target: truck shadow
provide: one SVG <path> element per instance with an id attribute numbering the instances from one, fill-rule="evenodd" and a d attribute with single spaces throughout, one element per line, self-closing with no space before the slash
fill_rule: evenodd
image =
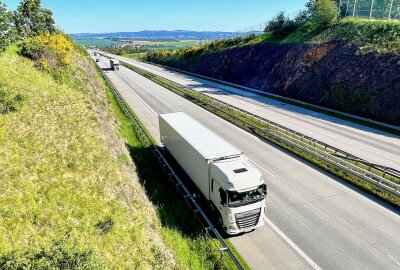
<path id="1" fill-rule="evenodd" d="M 163 172 L 163 168 L 155 157 L 151 147 L 133 147 L 126 145 L 134 162 L 139 180 L 149 199 L 156 207 L 162 226 L 179 231 L 184 235 L 193 238 L 202 235 L 203 230 L 199 222 L 194 218 L 194 214 L 189 208 L 182 196 L 175 188 L 169 179 L 167 174 Z"/>
<path id="2" fill-rule="evenodd" d="M 101 70 L 107 72 L 107 71 L 111 71 L 113 70 L 109 67 L 104 67 L 106 68 L 100 68 Z"/>

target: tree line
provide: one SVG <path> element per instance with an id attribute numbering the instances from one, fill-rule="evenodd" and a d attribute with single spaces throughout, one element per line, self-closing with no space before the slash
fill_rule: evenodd
<path id="1" fill-rule="evenodd" d="M 3 51 L 9 44 L 32 37 L 48 33 L 53 34 L 59 32 L 55 24 L 52 11 L 46 9 L 41 6 L 41 0 L 21 0 L 16 10 L 14 11 L 8 11 L 6 5 L 0 0 L 0 51 Z"/>
<path id="2" fill-rule="evenodd" d="M 326 28 L 333 24 L 337 19 L 339 14 L 339 10 L 337 5 L 336 0 L 309 0 L 306 4 L 306 9 L 299 12 L 299 13 L 294 19 L 290 19 L 285 13 L 284 11 L 279 12 L 274 18 L 267 23 L 264 32 L 273 32 L 273 35 L 277 38 L 283 38 L 285 37 L 297 29 L 300 24 L 306 24 L 303 28 L 310 32 L 320 29 Z"/>

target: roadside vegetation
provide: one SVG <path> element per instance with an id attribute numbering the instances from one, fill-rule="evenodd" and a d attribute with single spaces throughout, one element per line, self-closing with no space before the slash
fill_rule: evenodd
<path id="1" fill-rule="evenodd" d="M 360 18 L 341 18 L 335 1 L 329 0 L 322 0 L 316 1 L 310 0 L 306 5 L 307 9 L 302 11 L 293 19 L 289 18 L 283 11 L 278 13 L 274 18 L 267 23 L 264 34 L 257 36 L 251 34 L 247 36 L 224 40 L 216 40 L 203 46 L 192 46 L 189 48 L 172 51 L 163 50 L 155 51 L 148 51 L 146 60 L 160 63 L 164 63 L 180 61 L 179 58 L 186 58 L 194 56 L 194 60 L 199 57 L 229 49 L 261 43 L 291 44 L 298 43 L 320 43 L 340 39 L 344 39 L 354 44 L 359 47 L 361 53 L 367 53 L 372 52 L 381 54 L 388 53 L 399 53 L 398 49 L 400 46 L 400 21 L 375 20 L 371 20 Z"/>
<path id="2" fill-rule="evenodd" d="M 0 66 L 0 188 L 3 192 L 0 196 L 0 269 L 16 270 L 21 269 L 227 269 L 231 267 L 230 262 L 222 261 L 212 239 L 206 239 L 181 198 L 177 196 L 145 146 L 139 141 L 132 125 L 121 111 L 112 94 L 100 77 L 92 60 L 85 50 L 56 28 L 50 11 L 42 8 L 40 0 L 23 0 L 15 12 L 8 12 L 4 4 L 0 2 L 0 29 L 1 41 Z"/>
<path id="3" fill-rule="evenodd" d="M 288 143 L 287 140 L 292 142 L 295 140 L 303 140 L 301 136 L 296 136 L 278 128 L 274 125 L 263 122 L 231 106 L 226 106 L 215 99 L 197 91 L 187 88 L 144 70 L 134 66 L 124 64 L 130 69 L 162 86 L 178 95 L 182 96 L 195 104 L 209 111 L 239 127 L 261 138 L 269 141 L 298 156 L 320 168 L 321 168 L 375 196 L 391 204 L 396 207 L 400 207 L 400 202 L 399 197 L 362 179 L 335 166 L 311 154 Z M 387 179 L 395 183 L 399 183 L 399 179 L 386 176 Z M 307 149 L 315 153 L 311 140 Z M 385 178 L 385 175 L 377 171 L 373 173 Z M 363 169 L 368 170 L 366 167 L 355 164 Z M 272 132 L 267 132 L 264 130 L 271 130 L 275 130 Z M 284 136 L 277 133 L 283 131 Z M 323 147 L 318 150 L 323 150 Z"/>
<path id="4" fill-rule="evenodd" d="M 141 61 L 145 60 L 147 56 L 147 52 L 154 51 L 172 51 L 180 49 L 184 49 L 192 47 L 201 46 L 201 44 L 207 44 L 207 40 L 131 40 L 129 45 L 125 44 L 125 46 L 102 46 L 101 50 L 133 59 Z"/>
<path id="5" fill-rule="evenodd" d="M 251 35 L 224 40 L 217 40 L 202 46 L 193 46 L 187 49 L 150 51 L 145 56 L 141 56 L 141 60 L 163 65 L 248 87 L 350 114 L 396 126 L 400 125 L 400 107 L 395 105 L 400 102 L 399 88 L 400 84 L 400 20 L 381 20 L 343 17 L 343 5 L 339 10 L 337 1 L 327 0 L 312 1 L 307 2 L 306 9 L 291 19 L 283 12 L 278 13 L 265 27 L 265 32 L 259 36 Z M 385 8 L 381 4 L 377 3 L 376 14 Z"/>
<path id="6" fill-rule="evenodd" d="M 3 192 L 0 198 L 0 269 L 114 269 L 135 266 L 139 268 L 174 268 L 176 263 L 170 250 L 163 243 L 160 232 L 161 226 L 154 207 L 149 201 L 135 174 L 135 168 L 121 140 L 114 131 L 115 120 L 107 105 L 103 89 L 92 76 L 96 76 L 93 65 L 83 56 L 71 50 L 71 64 L 66 67 L 55 67 L 47 73 L 40 66 L 48 67 L 47 58 L 40 57 L 40 62 L 32 62 L 16 54 L 16 47 L 11 47 L 0 58 L 0 89 L 9 101 L 8 109 L 0 115 L 0 151 L 2 158 L 0 162 L 0 187 Z"/>

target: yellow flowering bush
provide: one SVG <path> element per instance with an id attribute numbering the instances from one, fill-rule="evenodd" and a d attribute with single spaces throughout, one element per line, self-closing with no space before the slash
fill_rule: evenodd
<path id="1" fill-rule="evenodd" d="M 41 43 L 48 46 L 55 52 L 59 55 L 64 64 L 69 64 L 70 60 L 71 54 L 74 48 L 74 46 L 63 34 L 59 33 L 54 35 L 48 34 L 37 36 L 36 39 Z"/>
<path id="2" fill-rule="evenodd" d="M 29 58 L 37 62 L 38 66 L 48 71 L 57 69 L 57 68 L 68 65 L 70 64 L 71 60 L 72 53 L 74 49 L 74 45 L 66 36 L 61 33 L 55 34 L 51 34 L 47 33 L 39 36 L 28 38 L 19 44 L 19 50 L 20 54 Z"/>

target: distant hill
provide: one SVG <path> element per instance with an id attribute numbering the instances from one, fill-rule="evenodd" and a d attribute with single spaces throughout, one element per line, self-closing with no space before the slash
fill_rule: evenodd
<path id="1" fill-rule="evenodd" d="M 207 31 L 199 31 L 177 30 L 172 31 L 160 30 L 144 30 L 146 31 L 132 32 L 123 32 L 101 33 L 78 33 L 70 34 L 74 39 L 99 38 L 132 38 L 155 39 L 175 39 L 179 40 L 186 39 L 208 39 L 223 38 L 232 37 L 233 32 Z"/>

